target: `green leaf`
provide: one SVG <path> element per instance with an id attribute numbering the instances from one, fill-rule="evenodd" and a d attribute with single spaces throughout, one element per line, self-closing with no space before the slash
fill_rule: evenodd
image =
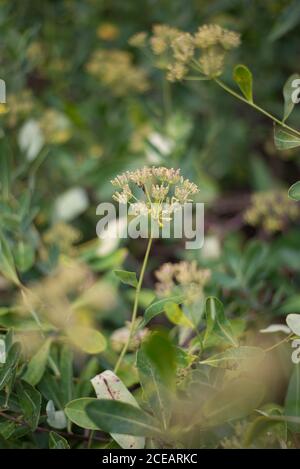
<path id="1" fill-rule="evenodd" d="M 181 295 L 176 295 L 178 296 L 174 296 L 167 298 L 162 299 L 155 301 L 146 309 L 143 322 L 143 327 L 151 320 L 156 316 L 161 313 L 165 310 L 165 306 L 171 303 L 180 304 L 183 300 L 184 297 Z"/>
<path id="2" fill-rule="evenodd" d="M 163 331 L 155 331 L 149 335 L 143 344 L 143 350 L 149 360 L 155 368 L 160 377 L 162 383 L 170 390 L 175 387 L 177 360 L 177 352 L 176 348 L 170 339 L 168 334 Z"/>
<path id="3" fill-rule="evenodd" d="M 135 288 L 137 287 L 138 283 L 137 277 L 135 272 L 133 272 L 122 270 L 114 270 L 114 273 L 117 278 L 124 284 L 129 285 Z"/>
<path id="4" fill-rule="evenodd" d="M 16 389 L 19 402 L 24 418 L 24 419 L 30 427 L 33 432 L 38 425 L 40 415 L 41 403 L 41 394 L 34 388 L 28 383 L 24 381 L 21 381 L 16 383 Z"/>
<path id="5" fill-rule="evenodd" d="M 168 425 L 171 414 L 171 403 L 170 394 L 161 377 L 159 371 L 155 366 L 148 358 L 142 345 L 137 354 L 137 364 L 141 386 L 142 386 L 144 400 L 149 404 L 154 413 L 161 421 L 165 429 Z"/>
<path id="6" fill-rule="evenodd" d="M 57 433 L 52 431 L 49 434 L 49 449 L 70 449 L 70 447 L 68 441 L 63 437 Z"/>
<path id="7" fill-rule="evenodd" d="M 294 134 L 280 127 L 276 126 L 274 128 L 274 142 L 277 149 L 281 150 L 285 150 L 295 148 L 299 146 L 300 146 L 300 138 Z"/>
<path id="8" fill-rule="evenodd" d="M 294 365 L 294 370 L 291 376 L 285 401 L 285 415 L 293 417 L 300 417 L 300 364 Z M 300 423 L 295 423 L 289 422 L 288 427 L 291 431 L 296 432 L 300 432 Z"/>
<path id="9" fill-rule="evenodd" d="M 92 354 L 99 353 L 105 350 L 107 344 L 104 336 L 100 332 L 95 329 L 89 327 L 85 327 L 77 325 L 72 325 L 67 330 L 67 335 L 71 342 L 80 349 L 87 353 Z"/>
<path id="10" fill-rule="evenodd" d="M 1 191 L 3 199 L 7 199 L 9 196 L 11 177 L 11 171 L 10 154 L 8 146 L 5 140 L 4 142 L 2 137 L 1 149 L 0 168 L 0 181 Z"/>
<path id="11" fill-rule="evenodd" d="M 244 96 L 249 102 L 253 102 L 253 98 L 252 83 L 253 81 L 252 74 L 248 68 L 244 65 L 239 64 L 235 66 L 233 74 L 233 78 L 234 80 L 237 84 L 242 92 Z"/>
<path id="12" fill-rule="evenodd" d="M 0 390 L 4 388 L 8 383 L 11 377 L 13 376 L 18 364 L 21 353 L 21 347 L 20 343 L 16 342 L 11 347 L 8 352 L 8 354 L 6 362 L 2 368 L 0 370 Z"/>
<path id="13" fill-rule="evenodd" d="M 264 416 L 258 416 L 255 420 L 251 422 L 246 430 L 244 441 L 243 443 L 245 447 L 249 447 L 249 446 L 260 438 L 265 438 L 266 434 L 271 432 L 276 434 L 276 435 L 285 441 L 284 435 L 285 437 L 287 425 L 286 422 L 281 422 L 273 420 L 268 417 Z"/>
<path id="14" fill-rule="evenodd" d="M 23 377 L 24 380 L 34 386 L 39 383 L 42 378 L 45 371 L 50 350 L 52 340 L 51 338 L 46 340 L 40 348 L 31 359 L 29 363 L 26 371 Z"/>
<path id="15" fill-rule="evenodd" d="M 88 404 L 86 408 L 86 411 L 90 419 L 96 424 L 97 428 L 109 433 L 116 433 L 127 434 L 137 436 L 153 437 L 162 436 L 158 425 L 155 419 L 140 409 L 127 403 L 111 400 L 97 399 L 97 400 Z"/>
<path id="16" fill-rule="evenodd" d="M 262 361 L 265 357 L 265 352 L 262 348 L 250 346 L 243 346 L 241 347 L 228 349 L 224 352 L 216 354 L 201 362 L 200 363 L 215 367 L 217 367 L 231 370 L 235 370 L 241 368 L 246 369 L 255 366 Z"/>
<path id="17" fill-rule="evenodd" d="M 293 2 L 287 2 L 286 6 L 278 17 L 269 35 L 269 40 L 273 42 L 281 37 L 291 30 L 296 27 L 300 20 L 300 5 L 298 0 L 294 0 Z"/>
<path id="18" fill-rule="evenodd" d="M 73 355 L 72 351 L 66 343 L 62 348 L 60 354 L 59 367 L 61 378 L 61 388 L 63 400 L 64 404 L 65 404 L 73 399 Z"/>
<path id="19" fill-rule="evenodd" d="M 34 262 L 35 256 L 35 251 L 33 247 L 28 243 L 26 243 L 22 241 L 20 241 L 17 245 L 14 254 L 17 268 L 22 272 L 25 272 L 31 268 Z"/>
<path id="20" fill-rule="evenodd" d="M 284 103 L 284 108 L 283 121 L 285 121 L 289 116 L 293 110 L 295 105 L 295 103 L 293 99 L 293 93 L 295 92 L 295 88 L 296 87 L 292 86 L 294 81 L 300 79 L 300 75 L 298 74 L 292 74 L 288 79 L 285 84 L 283 89 Z"/>
<path id="21" fill-rule="evenodd" d="M 204 338 L 204 345 L 209 339 L 212 334 L 216 334 L 216 335 L 226 339 L 227 342 L 236 347 L 238 344 L 234 336 L 230 323 L 227 319 L 225 315 L 223 305 L 217 298 L 213 297 L 208 297 L 206 303 L 206 330 Z"/>
<path id="22" fill-rule="evenodd" d="M 295 183 L 290 187 L 288 194 L 291 199 L 298 201 L 300 201 L 300 181 L 299 181 Z"/>
<path id="23" fill-rule="evenodd" d="M 2 232 L 0 232 L 0 270 L 4 276 L 15 284 L 19 286 L 20 282 L 16 270 L 13 256 L 8 243 Z"/>
<path id="24" fill-rule="evenodd" d="M 252 411 L 258 407 L 262 400 L 264 395 L 264 388 L 260 383 L 254 382 L 248 379 L 239 379 L 227 383 L 223 389 L 215 394 L 212 398 L 207 400 L 204 405 L 202 410 L 204 419 L 203 424 L 205 425 L 214 426 L 219 425 L 232 420 L 240 419 L 249 415 Z"/>
<path id="25" fill-rule="evenodd" d="M 67 404 L 64 410 L 67 417 L 74 423 L 80 427 L 91 430 L 97 430 L 98 428 L 96 424 L 91 420 L 86 411 L 87 405 L 98 400 L 95 398 L 80 398 L 72 401 Z"/>
<path id="26" fill-rule="evenodd" d="M 176 325 L 182 326 L 184 327 L 193 328 L 193 324 L 191 320 L 185 315 L 183 311 L 179 306 L 179 305 L 173 302 L 168 302 L 170 303 L 165 304 L 165 313 L 170 322 Z"/>
<path id="27" fill-rule="evenodd" d="M 288 314 L 286 318 L 286 322 L 291 331 L 298 336 L 300 336 L 300 314 Z"/>

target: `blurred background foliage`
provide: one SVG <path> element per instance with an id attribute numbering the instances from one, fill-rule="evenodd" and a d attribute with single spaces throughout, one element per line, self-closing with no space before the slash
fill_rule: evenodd
<path id="1" fill-rule="evenodd" d="M 226 94 L 211 81 L 169 84 L 148 57 L 128 44 L 129 37 L 140 31 L 151 31 L 154 24 L 162 23 L 192 32 L 204 23 L 215 23 L 241 33 L 242 44 L 231 56 L 223 75 L 224 81 L 231 81 L 233 65 L 243 63 L 253 72 L 255 100 L 275 115 L 281 117 L 283 106 L 282 88 L 288 77 L 299 70 L 299 40 L 300 6 L 299 1 L 177 0 L 45 0 L 1 1 L 0 5 L 0 76 L 6 81 L 7 103 L 0 105 L 0 178 L 1 182 L 0 235 L 4 251 L 0 280 L 0 325 L 4 332 L 13 327 L 29 361 L 43 343 L 36 319 L 25 313 L 18 282 L 31 289 L 23 294 L 27 311 L 39 310 L 43 330 L 53 341 L 51 371 L 29 380 L 33 385 L 39 383 L 43 396 L 62 409 L 71 397 L 51 395 L 47 382 L 60 375 L 61 353 L 56 340 L 57 331 L 62 332 L 62 341 L 75 352 L 76 397 L 86 396 L 92 391 L 88 381 L 95 373 L 112 366 L 117 356 L 110 339 L 112 333 L 129 319 L 133 297 L 124 286 L 119 284 L 111 269 L 122 267 L 137 272 L 146 246 L 143 240 L 115 243 L 100 242 L 96 237 L 96 207 L 101 202 L 110 201 L 112 191 L 110 180 L 124 170 L 153 165 L 181 168 L 183 174 L 200 187 L 198 200 L 206 203 L 205 220 L 206 240 L 202 250 L 185 251 L 183 242 L 155 241 L 140 300 L 141 311 L 154 299 L 155 269 L 167 261 L 193 260 L 212 271 L 205 291 L 222 299 L 229 318 L 242 320 L 251 343 L 272 345 L 273 338 L 263 338 L 255 331 L 274 322 L 284 322 L 285 314 L 300 312 L 300 247 L 298 206 L 287 199 L 287 189 L 297 178 L 300 164 L 299 149 L 280 152 L 274 147 L 272 122 Z M 291 369 L 289 353 L 283 347 L 267 376 L 270 399 L 283 404 Z M 129 354 L 120 373 L 127 386 L 136 385 L 137 377 L 132 366 L 135 357 Z M 296 129 L 300 114 L 300 107 L 296 106 L 290 122 Z M 45 299 L 44 310 L 31 296 L 37 293 Z M 42 433 L 33 444 L 43 446 Z M 166 318 L 157 322 L 170 326 Z M 1 445 L 8 444 L 2 434 Z M 97 356 L 87 360 L 87 353 Z M 85 329 L 87 340 L 81 338 Z"/>

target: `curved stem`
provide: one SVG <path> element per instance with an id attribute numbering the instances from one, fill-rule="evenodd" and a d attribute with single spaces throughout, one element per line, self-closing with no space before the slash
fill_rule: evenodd
<path id="1" fill-rule="evenodd" d="M 276 343 L 272 346 L 266 349 L 265 348 L 265 352 L 269 352 L 274 349 L 281 345 L 282 344 L 289 341 L 293 336 L 294 334 L 292 333 L 290 334 L 282 340 L 281 341 Z"/>
<path id="2" fill-rule="evenodd" d="M 114 368 L 114 372 L 117 373 L 118 370 L 128 349 L 133 333 L 138 309 L 138 303 L 140 292 L 142 285 L 145 272 L 153 239 L 151 236 L 148 241 L 147 247 L 140 274 L 139 280 L 137 285 L 136 290 L 133 309 L 131 320 L 130 328 L 128 338 L 123 348 L 116 364 Z"/>
<path id="3" fill-rule="evenodd" d="M 300 137 L 300 132 L 289 126 L 262 108 L 257 105 L 253 102 L 248 100 L 239 94 L 237 93 L 225 84 L 224 82 L 217 78 L 213 80 L 222 88 L 227 92 L 236 98 L 252 107 L 269 118 L 274 122 L 295 134 Z"/>

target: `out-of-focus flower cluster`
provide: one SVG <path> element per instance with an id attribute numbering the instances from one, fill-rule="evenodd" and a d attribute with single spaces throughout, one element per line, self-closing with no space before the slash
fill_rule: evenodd
<path id="1" fill-rule="evenodd" d="M 32 284 L 18 301 L 20 312 L 27 315 L 29 312 L 34 311 L 45 321 L 59 329 L 67 330 L 70 327 L 77 324 L 91 325 L 91 314 L 84 314 L 90 310 L 107 310 L 115 306 L 115 293 L 113 288 L 106 282 L 96 282 L 91 273 L 85 264 L 65 258 L 51 276 L 47 277 L 40 281 Z"/>
<path id="2" fill-rule="evenodd" d="M 289 198 L 285 190 L 274 190 L 270 191 L 264 192 L 254 194 L 251 199 L 251 205 L 246 211 L 244 217 L 246 222 L 251 225 L 257 227 L 262 227 L 264 231 L 271 233 L 278 231 L 282 231 L 288 224 L 297 220 L 300 216 L 300 209 L 298 205 Z"/>
<path id="3" fill-rule="evenodd" d="M 7 98 L 7 104 L 0 104 L 0 114 L 6 115 L 5 116 L 6 121 L 10 127 L 15 127 L 19 121 L 23 119 L 31 113 L 34 107 L 34 99 L 32 94 L 30 90 L 25 89 L 18 93 L 14 94 L 9 94 Z"/>
<path id="4" fill-rule="evenodd" d="M 171 264 L 173 263 L 165 263 L 154 273 L 158 281 L 156 284 L 156 292 L 159 297 L 167 297 L 175 294 L 182 293 L 186 303 L 192 303 L 199 299 L 202 296 L 204 287 L 210 278 L 210 270 L 206 269 L 199 269 L 195 261 L 190 262 L 186 261 L 180 261 L 182 262 Z"/>
<path id="5" fill-rule="evenodd" d="M 170 221 L 174 212 L 186 203 L 192 200 L 190 197 L 196 194 L 199 190 L 196 184 L 181 176 L 180 169 L 176 169 L 163 167 L 146 167 L 133 171 L 127 171 L 110 182 L 121 191 L 116 191 L 113 196 L 113 199 L 120 203 L 130 203 L 132 215 L 150 215 L 162 225 L 164 221 Z M 142 197 L 135 197 L 133 186 L 142 189 Z"/>
<path id="6" fill-rule="evenodd" d="M 135 34 L 129 41 L 130 45 L 141 48 L 145 47 L 149 47 L 154 56 L 155 60 L 156 66 L 166 71 L 168 80 L 173 81 L 181 80 L 187 76 L 190 71 L 199 72 L 209 78 L 213 78 L 219 76 L 223 71 L 226 55 L 229 50 L 238 47 L 240 43 L 240 37 L 238 33 L 225 29 L 218 25 L 211 24 L 200 27 L 194 35 L 169 26 L 159 24 L 154 26 L 152 34 L 150 37 L 144 32 Z"/>
<path id="7" fill-rule="evenodd" d="M 71 254 L 73 251 L 73 245 L 80 240 L 81 236 L 80 231 L 73 227 L 73 226 L 62 221 L 56 223 L 52 226 L 44 233 L 43 238 L 44 242 L 48 245 L 57 245 L 61 253 L 67 254 Z"/>
<path id="8" fill-rule="evenodd" d="M 130 323 L 128 322 L 125 327 L 120 328 L 115 330 L 112 334 L 110 338 L 112 347 L 116 352 L 120 352 L 124 346 L 127 342 L 130 335 Z M 135 325 L 135 330 L 130 339 L 128 350 L 131 351 L 135 351 L 148 334 L 149 330 L 146 328 L 140 329 L 138 328 L 140 321 L 137 321 Z"/>
<path id="9" fill-rule="evenodd" d="M 134 65 L 131 54 L 125 51 L 117 50 L 109 50 L 101 49 L 94 52 L 86 66 L 88 72 L 102 82 L 105 86 L 109 87 L 113 94 L 117 96 L 126 96 L 126 94 L 134 92 L 138 93 L 142 93 L 148 90 L 149 84 L 145 70 Z"/>

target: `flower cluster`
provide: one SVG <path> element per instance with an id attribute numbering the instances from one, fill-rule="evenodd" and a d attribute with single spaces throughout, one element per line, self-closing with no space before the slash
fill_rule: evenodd
<path id="1" fill-rule="evenodd" d="M 73 227 L 73 226 L 62 221 L 56 223 L 52 226 L 44 233 L 43 238 L 44 242 L 49 245 L 57 245 L 61 253 L 70 254 L 73 252 L 73 245 L 80 240 L 81 234 L 79 230 Z"/>
<path id="2" fill-rule="evenodd" d="M 7 100 L 7 104 L 0 104 L 0 114 L 6 114 L 6 118 L 7 122 L 10 127 L 14 127 L 21 121 L 31 113 L 34 106 L 34 98 L 30 90 L 25 89 L 20 92 L 21 93 L 8 95 Z"/>
<path id="3" fill-rule="evenodd" d="M 214 78 L 222 73 L 227 52 L 231 49 L 238 47 L 240 43 L 240 36 L 235 32 L 225 29 L 218 25 L 205 25 L 199 28 L 195 34 L 191 34 L 169 26 L 160 24 L 154 26 L 152 35 L 148 38 L 147 34 L 143 32 L 137 34 L 130 39 L 130 45 L 137 47 L 145 47 L 148 43 L 154 56 L 156 65 L 160 68 L 166 70 L 168 80 L 173 81 L 181 80 L 192 70 L 199 72 L 209 78 Z"/>
<path id="4" fill-rule="evenodd" d="M 159 297 L 167 297 L 181 290 L 187 302 L 192 303 L 197 299 L 202 296 L 203 288 L 209 279 L 210 277 L 210 271 L 207 269 L 199 269 L 195 261 L 190 262 L 182 261 L 174 264 L 170 263 L 166 263 L 161 266 L 160 269 L 155 272 L 155 275 L 158 281 L 156 285 L 156 292 Z"/>
<path id="5" fill-rule="evenodd" d="M 148 90 L 149 84 L 147 77 L 143 69 L 139 68 L 133 64 L 132 57 L 128 52 L 117 50 L 103 50 L 96 50 L 87 64 L 87 69 L 89 73 L 99 79 L 103 84 L 111 89 L 112 93 L 118 96 L 123 96 L 131 92 L 143 93 Z"/>
<path id="6" fill-rule="evenodd" d="M 112 185 L 120 189 L 113 194 L 113 199 L 120 203 L 130 203 L 133 215 L 149 215 L 158 221 L 162 227 L 163 221 L 170 221 L 175 210 L 186 203 L 192 201 L 190 197 L 196 194 L 199 190 L 196 184 L 181 176 L 180 169 L 176 169 L 163 167 L 146 167 L 132 171 L 126 171 L 111 181 Z M 134 195 L 134 187 L 138 188 L 143 191 L 141 200 Z"/>
<path id="7" fill-rule="evenodd" d="M 285 190 L 273 190 L 271 191 L 257 193 L 252 196 L 250 207 L 246 211 L 244 215 L 245 221 L 252 226 L 261 226 L 265 232 L 272 233 L 283 230 L 288 223 L 297 220 L 300 216 L 300 208 L 296 203 L 289 199 Z"/>

